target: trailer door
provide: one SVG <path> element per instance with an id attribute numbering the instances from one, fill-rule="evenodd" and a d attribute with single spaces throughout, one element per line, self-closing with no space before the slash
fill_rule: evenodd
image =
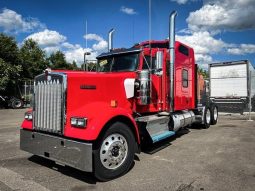
<path id="1" fill-rule="evenodd" d="M 248 95 L 248 89 L 247 64 L 245 63 L 240 63 L 242 64 L 225 65 L 221 65 L 213 66 L 213 64 L 210 68 L 210 96 L 213 97 L 217 98 L 243 97 L 247 97 Z"/>

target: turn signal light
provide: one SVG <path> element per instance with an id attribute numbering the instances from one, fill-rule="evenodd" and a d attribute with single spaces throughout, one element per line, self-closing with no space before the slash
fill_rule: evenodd
<path id="1" fill-rule="evenodd" d="M 115 100 L 111 100 L 110 106 L 115 108 L 116 106 L 117 108 L 117 101 Z"/>

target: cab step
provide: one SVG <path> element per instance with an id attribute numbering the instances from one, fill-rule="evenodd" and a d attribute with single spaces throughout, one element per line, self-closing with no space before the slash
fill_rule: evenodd
<path id="1" fill-rule="evenodd" d="M 169 128 L 169 121 L 170 117 L 166 115 L 161 115 L 155 114 L 157 115 L 152 115 L 135 118 L 139 126 L 139 130 L 141 134 L 150 139 L 152 143 L 155 143 L 162 140 L 174 135 L 175 133 L 174 131 L 170 131 Z"/>
<path id="2" fill-rule="evenodd" d="M 153 143 L 155 143 L 164 139 L 171 137 L 171 136 L 175 135 L 175 132 L 173 131 L 166 131 L 162 132 L 160 134 L 154 135 L 150 138 L 152 138 Z"/>

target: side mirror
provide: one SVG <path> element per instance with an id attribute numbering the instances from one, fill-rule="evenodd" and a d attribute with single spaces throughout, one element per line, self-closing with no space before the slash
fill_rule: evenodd
<path id="1" fill-rule="evenodd" d="M 162 73 L 161 70 L 162 72 L 163 62 L 163 51 L 158 51 L 156 54 L 156 66 L 155 70 L 156 68 L 156 73 L 160 75 Z"/>

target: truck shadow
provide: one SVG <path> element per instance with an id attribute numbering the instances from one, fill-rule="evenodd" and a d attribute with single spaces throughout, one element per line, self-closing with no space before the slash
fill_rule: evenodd
<path id="1" fill-rule="evenodd" d="M 95 183 L 100 182 L 100 181 L 96 179 L 92 173 L 85 172 L 68 166 L 63 166 L 55 163 L 55 162 L 45 158 L 38 156 L 34 155 L 28 158 L 28 160 L 32 162 L 48 168 L 52 170 L 55 170 L 66 176 L 68 176 L 84 182 L 89 184 L 92 186 L 97 184 Z M 161 141 L 154 144 L 150 144 L 142 145 L 141 152 L 143 152 L 147 154 L 153 154 L 171 145 L 171 142 L 177 139 L 190 132 L 190 130 L 185 128 L 180 130 L 173 136 L 167 139 Z M 135 161 L 140 161 L 139 157 L 136 154 L 134 157 L 134 163 L 133 161 L 131 168 L 128 170 L 131 171 L 135 165 Z"/>
<path id="2" fill-rule="evenodd" d="M 48 168 L 52 170 L 55 170 L 63 174 L 63 175 L 71 177 L 84 182 L 90 184 L 91 186 L 96 185 L 97 182 L 100 182 L 100 180 L 96 179 L 93 174 L 93 173 L 86 172 L 67 166 L 62 166 L 55 163 L 55 162 L 45 158 L 38 156 L 34 155 L 30 157 L 29 156 L 28 160 L 35 163 Z M 135 161 L 140 161 L 140 160 L 137 155 L 135 155 L 134 160 L 135 160 L 132 164 L 128 172 L 132 170 L 135 164 Z"/>
<path id="3" fill-rule="evenodd" d="M 85 182 L 89 184 L 96 184 L 98 181 L 94 176 L 92 173 L 84 172 L 68 166 L 63 166 L 59 165 L 52 161 L 48 159 L 34 155 L 27 159 L 30 161 L 48 168 L 54 170 L 55 170 L 65 175 L 79 180 Z"/>

